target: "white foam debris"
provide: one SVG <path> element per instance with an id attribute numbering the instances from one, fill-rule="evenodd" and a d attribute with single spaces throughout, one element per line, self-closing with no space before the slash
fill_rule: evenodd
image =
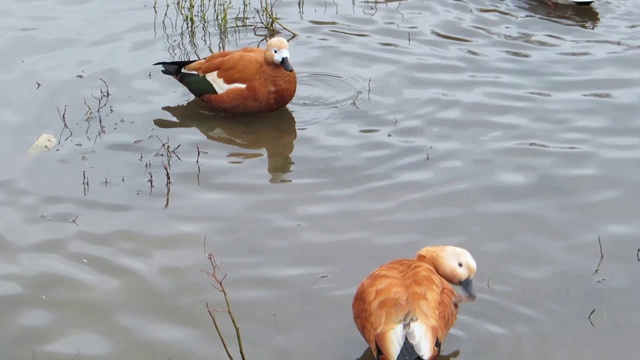
<path id="1" fill-rule="evenodd" d="M 57 145 L 57 140 L 53 135 L 49 134 L 42 134 L 33 144 L 29 149 L 27 153 L 28 156 L 34 156 L 44 151 L 49 150 Z"/>

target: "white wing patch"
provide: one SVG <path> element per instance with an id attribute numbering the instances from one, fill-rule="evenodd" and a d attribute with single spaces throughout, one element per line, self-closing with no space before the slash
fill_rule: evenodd
<path id="1" fill-rule="evenodd" d="M 411 344 L 413 344 L 415 350 L 417 354 L 419 354 L 422 359 L 428 359 L 432 354 L 435 343 L 432 342 L 433 337 L 430 331 L 420 322 L 416 321 L 409 324 L 409 328 L 406 334 L 407 338 Z"/>
<path id="2" fill-rule="evenodd" d="M 246 84 L 237 83 L 231 84 L 226 84 L 223 79 L 217 77 L 217 71 L 204 75 L 207 79 L 213 86 L 218 94 L 221 94 L 230 89 L 237 88 L 245 88 Z"/>
<path id="3" fill-rule="evenodd" d="M 405 339 L 405 332 L 403 324 L 399 324 L 391 330 L 393 341 L 393 349 L 387 349 L 393 353 L 389 354 L 386 354 L 388 358 L 392 359 L 396 359 L 400 353 L 403 344 Z"/>

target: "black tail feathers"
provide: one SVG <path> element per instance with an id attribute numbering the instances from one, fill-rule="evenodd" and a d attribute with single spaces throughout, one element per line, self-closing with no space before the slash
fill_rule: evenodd
<path id="1" fill-rule="evenodd" d="M 183 68 L 188 65 L 194 62 L 196 60 L 187 60 L 185 61 L 180 61 L 162 62 L 158 62 L 152 65 L 161 65 L 163 68 L 162 73 L 168 75 L 176 77 L 179 76 Z"/>
<path id="2" fill-rule="evenodd" d="M 399 354 L 397 358 L 397 360 L 422 360 L 420 356 L 415 350 L 413 345 L 406 337 L 405 340 Z"/>
<path id="3" fill-rule="evenodd" d="M 191 93 L 197 97 L 212 94 L 218 94 L 211 82 L 209 82 L 206 78 L 197 73 L 189 72 L 184 72 L 182 71 L 184 67 L 192 63 L 197 60 L 189 60 L 185 61 L 159 62 L 153 65 L 161 65 L 163 68 L 162 73 L 173 77 L 185 86 Z"/>
<path id="4" fill-rule="evenodd" d="M 406 338 L 396 360 L 428 360 L 426 359 L 422 359 L 415 349 L 412 343 Z M 377 351 L 377 360 L 381 360 L 380 359 L 382 352 L 378 345 L 376 343 Z M 441 342 L 437 338 L 435 346 L 439 354 L 441 346 Z"/>

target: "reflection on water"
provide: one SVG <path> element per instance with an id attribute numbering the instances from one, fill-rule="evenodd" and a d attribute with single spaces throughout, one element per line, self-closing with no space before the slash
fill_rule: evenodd
<path id="1" fill-rule="evenodd" d="M 200 101 L 195 99 L 184 105 L 163 107 L 163 109 L 175 117 L 177 121 L 162 119 L 155 119 L 154 124 L 161 128 L 188 128 L 195 127 L 210 140 L 250 150 L 266 149 L 268 161 L 267 171 L 271 176 L 269 182 L 274 183 L 291 182 L 284 178 L 284 174 L 290 172 L 293 162 L 290 156 L 294 148 L 294 141 L 297 136 L 294 117 L 287 108 L 274 112 L 263 114 L 226 114 L 214 112 Z M 262 153 L 244 152 L 230 152 L 227 156 L 242 160 L 262 156 Z"/>
<path id="2" fill-rule="evenodd" d="M 515 6 L 544 19 L 553 22 L 571 26 L 578 26 L 587 29 L 595 29 L 600 21 L 599 13 L 591 6 L 578 6 L 555 3 L 551 4 L 545 1 L 535 0 L 521 0 L 514 2 Z"/>
<path id="3" fill-rule="evenodd" d="M 460 354 L 460 350 L 455 350 L 448 354 L 443 354 L 441 353 L 437 358 L 437 360 L 449 360 L 457 358 Z M 368 346 L 365 351 L 362 354 L 357 360 L 376 360 L 370 348 Z"/>

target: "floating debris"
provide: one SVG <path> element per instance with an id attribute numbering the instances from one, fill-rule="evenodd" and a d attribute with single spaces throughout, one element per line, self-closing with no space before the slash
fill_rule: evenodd
<path id="1" fill-rule="evenodd" d="M 27 156 L 34 156 L 44 151 L 49 150 L 57 145 L 58 142 L 54 136 L 50 134 L 42 134 L 32 145 L 27 152 Z"/>

